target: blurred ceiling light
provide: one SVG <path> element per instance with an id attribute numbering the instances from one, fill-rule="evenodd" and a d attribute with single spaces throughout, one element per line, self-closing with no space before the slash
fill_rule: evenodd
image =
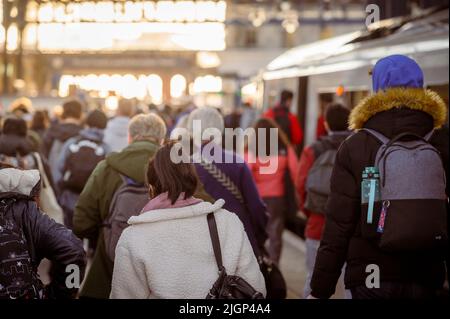
<path id="1" fill-rule="evenodd" d="M 217 53 L 213 52 L 202 51 L 197 53 L 196 58 L 196 62 L 199 67 L 204 68 L 214 68 L 220 66 L 221 62 L 221 61 Z"/>
<path id="2" fill-rule="evenodd" d="M 196 94 L 203 93 L 218 93 L 222 91 L 222 81 L 221 77 L 211 75 L 207 75 L 205 76 L 201 76 L 196 78 L 194 82 L 193 88 L 193 92 Z"/>
<path id="3" fill-rule="evenodd" d="M 22 79 L 15 79 L 13 83 L 14 88 L 19 91 L 24 89 L 26 85 L 26 82 Z"/>
<path id="4" fill-rule="evenodd" d="M 141 21 L 143 17 L 149 20 L 155 20 L 159 22 L 200 22 L 207 21 L 224 22 L 226 15 L 226 1 L 165 1 L 91 1 L 69 2 L 61 3 L 57 1 L 50 1 L 42 3 L 37 14 L 37 22 L 52 22 L 54 17 L 56 21 L 73 22 L 86 21 L 99 22 L 128 22 Z M 29 7 L 36 6 L 34 0 Z M 61 10 L 62 6 L 66 9 Z"/>
<path id="5" fill-rule="evenodd" d="M 292 34 L 298 29 L 299 25 L 298 16 L 296 13 L 292 12 L 284 19 L 282 23 L 282 27 L 284 28 L 287 33 Z"/>
<path id="6" fill-rule="evenodd" d="M 187 84 L 186 80 L 184 76 L 180 74 L 176 74 L 171 78 L 170 83 L 170 94 L 172 98 L 178 98 L 182 97 L 185 93 L 187 85 Z"/>
<path id="7" fill-rule="evenodd" d="M 255 10 L 254 10 L 249 13 L 249 19 L 254 27 L 259 27 L 263 25 L 266 20 L 266 13 L 264 9 L 260 8 L 259 8 Z"/>
<path id="8" fill-rule="evenodd" d="M 10 11 L 10 16 L 11 18 L 15 18 L 17 17 L 18 11 L 17 7 L 13 7 Z"/>
<path id="9" fill-rule="evenodd" d="M 12 24 L 8 29 L 7 33 L 8 39 L 7 46 L 7 50 L 8 50 L 12 51 L 17 49 L 18 45 L 18 29 L 16 25 L 17 24 Z"/>
<path id="10" fill-rule="evenodd" d="M 163 82 L 160 76 L 156 75 L 157 74 L 153 74 L 148 76 L 147 89 L 151 99 L 152 103 L 157 104 L 157 105 L 162 103 L 163 97 Z"/>
<path id="11" fill-rule="evenodd" d="M 58 95 L 61 97 L 67 97 L 69 93 L 69 89 L 70 85 L 74 84 L 74 77 L 70 75 L 62 75 L 59 82 L 59 86 Z"/>
<path id="12" fill-rule="evenodd" d="M 39 6 L 39 8 L 38 15 L 37 15 L 39 22 L 48 22 L 52 21 L 53 17 L 53 7 L 51 3 L 44 3 Z"/>
<path id="13" fill-rule="evenodd" d="M 105 100 L 105 106 L 108 110 L 113 111 L 115 111 L 118 107 L 118 98 L 115 96 L 108 96 Z"/>
<path id="14" fill-rule="evenodd" d="M 291 3 L 288 1 L 283 1 L 280 5 L 281 10 L 283 11 L 287 11 L 291 9 Z"/>
<path id="15" fill-rule="evenodd" d="M 250 83 L 245 85 L 244 85 L 241 90 L 241 94 L 244 96 L 248 96 L 252 97 L 256 95 L 257 93 L 257 84 L 255 83 Z"/>

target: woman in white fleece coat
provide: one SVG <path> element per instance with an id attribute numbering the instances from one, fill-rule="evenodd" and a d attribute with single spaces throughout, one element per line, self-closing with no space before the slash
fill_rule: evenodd
<path id="1" fill-rule="evenodd" d="M 228 274 L 242 277 L 257 291 L 266 294 L 264 279 L 240 219 L 234 214 L 222 208 L 224 201 L 220 199 L 213 204 L 192 197 L 197 186 L 197 178 L 192 164 L 179 163 L 175 165 L 170 159 L 170 150 L 173 144 L 168 144 L 160 149 L 148 166 L 147 177 L 153 199 L 146 205 L 140 215 L 130 218 L 129 225 L 122 234 L 116 248 L 111 294 L 110 298 L 175 298 L 204 299 L 219 276 L 211 242 L 207 220 L 207 214 L 213 211 L 216 220 L 222 253 L 224 266 Z"/>

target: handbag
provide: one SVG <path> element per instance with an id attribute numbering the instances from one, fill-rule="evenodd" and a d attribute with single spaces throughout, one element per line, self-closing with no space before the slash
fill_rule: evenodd
<path id="1" fill-rule="evenodd" d="M 207 219 L 212 245 L 216 261 L 219 271 L 219 277 L 213 285 L 205 299 L 264 299 L 264 297 L 261 293 L 257 291 L 247 282 L 242 278 L 238 276 L 233 276 L 227 275 L 226 271 L 223 265 L 220 243 L 217 227 L 213 211 L 207 215 Z"/>
<path id="2" fill-rule="evenodd" d="M 267 294 L 265 299 L 285 299 L 287 295 L 287 286 L 284 278 L 280 270 L 275 263 L 272 262 L 264 248 L 260 248 L 261 255 L 257 257 L 261 272 L 263 274 L 265 281 Z M 226 189 L 240 202 L 243 207 L 246 207 L 243 197 L 239 189 L 217 166 L 212 163 L 207 163 L 202 161 L 199 164 L 219 183 Z"/>
<path id="3" fill-rule="evenodd" d="M 41 177 L 41 187 L 39 199 L 40 209 L 51 218 L 55 220 L 58 223 L 63 224 L 63 213 L 62 209 L 58 203 L 54 192 L 49 181 L 43 165 L 42 160 L 39 154 L 35 152 L 33 155 L 36 161 Z"/>

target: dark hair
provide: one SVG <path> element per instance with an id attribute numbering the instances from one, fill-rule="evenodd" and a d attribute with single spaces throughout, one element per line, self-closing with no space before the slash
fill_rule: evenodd
<path id="1" fill-rule="evenodd" d="M 171 159 L 170 155 L 172 147 L 179 142 L 173 141 L 169 141 L 159 149 L 153 158 L 149 161 L 146 174 L 147 182 L 150 187 L 151 196 L 154 197 L 166 192 L 168 192 L 168 197 L 173 205 L 183 192 L 184 194 L 184 199 L 191 197 L 195 192 L 198 184 L 198 180 L 195 168 L 192 163 L 174 163 Z"/>
<path id="2" fill-rule="evenodd" d="M 288 100 L 292 100 L 294 95 L 293 96 L 293 92 L 289 90 L 284 90 L 281 92 L 280 99 L 280 103 L 283 107 L 285 105 Z"/>
<path id="3" fill-rule="evenodd" d="M 10 117 L 11 118 L 7 118 L 4 122 L 2 132 L 3 130 L 3 134 L 9 134 L 24 137 L 28 136 L 27 135 L 27 126 L 26 121 L 20 118 Z"/>
<path id="4" fill-rule="evenodd" d="M 88 127 L 101 129 L 105 129 L 107 124 L 108 119 L 104 112 L 103 112 L 99 110 L 94 110 L 90 112 L 89 113 L 86 119 L 86 124 Z"/>
<path id="5" fill-rule="evenodd" d="M 16 168 L 14 166 L 4 162 L 0 162 L 0 169 L 12 168 Z"/>
<path id="6" fill-rule="evenodd" d="M 36 111 L 33 116 L 30 129 L 31 128 L 33 130 L 45 130 L 48 126 L 49 121 L 48 117 L 48 113 L 44 111 Z"/>
<path id="7" fill-rule="evenodd" d="M 343 105 L 338 103 L 334 103 L 328 105 L 325 112 L 325 119 L 331 131 L 343 131 L 348 130 L 348 119 L 350 114 L 350 110 Z"/>
<path id="8" fill-rule="evenodd" d="M 279 152 L 280 150 L 287 149 L 290 144 L 289 139 L 283 131 L 274 120 L 267 118 L 260 118 L 254 126 L 255 132 L 255 137 L 256 149 L 255 147 L 256 155 L 264 155 L 269 156 L 274 154 L 273 151 Z M 271 127 L 277 129 L 278 137 L 278 150 L 272 150 L 270 131 Z M 259 134 L 260 130 L 266 130 L 265 137 L 265 154 L 260 154 L 259 147 L 260 143 L 259 139 L 262 138 Z M 246 149 L 248 152 L 248 143 Z"/>
<path id="9" fill-rule="evenodd" d="M 80 119 L 82 115 L 82 105 L 79 101 L 75 100 L 70 100 L 72 101 L 68 101 L 63 104 L 63 109 L 62 118 L 65 119 L 69 118 Z"/>

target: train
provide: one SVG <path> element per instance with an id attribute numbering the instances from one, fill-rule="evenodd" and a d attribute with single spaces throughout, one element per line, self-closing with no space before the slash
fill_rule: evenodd
<path id="1" fill-rule="evenodd" d="M 399 17 L 374 23 L 365 29 L 293 48 L 274 59 L 249 83 L 255 87 L 253 99 L 255 105 L 261 112 L 275 104 L 282 89 L 290 89 L 294 94 L 294 101 L 291 107 L 293 112 L 296 113 L 304 131 L 304 146 L 316 140 L 316 129 L 319 117 L 329 102 L 340 102 L 352 109 L 359 101 L 369 94 L 372 86 L 370 72 L 376 61 L 383 57 L 393 54 L 405 54 L 415 59 L 424 71 L 425 86 L 437 92 L 444 100 L 448 106 L 449 74 L 449 12 L 447 8 L 433 8 L 417 16 Z M 287 217 L 287 227 L 302 237 L 306 219 L 300 215 Z"/>

